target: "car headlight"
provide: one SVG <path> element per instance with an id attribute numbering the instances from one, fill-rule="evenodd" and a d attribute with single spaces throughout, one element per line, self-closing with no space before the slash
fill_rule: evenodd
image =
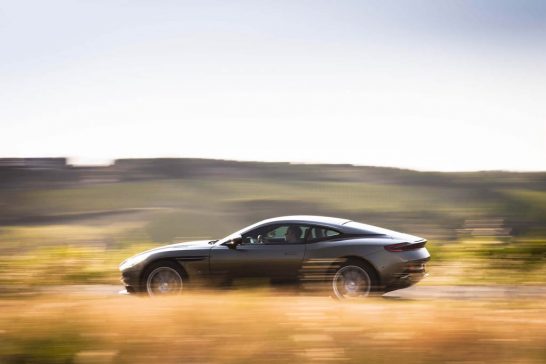
<path id="1" fill-rule="evenodd" d="M 134 266 L 144 261 L 150 255 L 146 254 L 141 254 L 127 259 L 120 264 L 119 269 L 121 271 L 125 270 Z"/>

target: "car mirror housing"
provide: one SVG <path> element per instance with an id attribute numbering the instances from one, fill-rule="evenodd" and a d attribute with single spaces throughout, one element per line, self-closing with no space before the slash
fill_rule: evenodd
<path id="1" fill-rule="evenodd" d="M 226 242 L 225 245 L 229 247 L 230 249 L 234 249 L 243 242 L 242 236 L 238 235 L 236 236 L 235 236 Z"/>

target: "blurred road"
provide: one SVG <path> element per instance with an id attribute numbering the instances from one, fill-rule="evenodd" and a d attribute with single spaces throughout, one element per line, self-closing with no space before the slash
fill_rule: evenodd
<path id="1" fill-rule="evenodd" d="M 383 297 L 406 299 L 465 299 L 469 300 L 474 299 L 530 298 L 546 297 L 546 286 L 423 286 L 417 285 L 408 288 L 387 293 Z"/>
<path id="2" fill-rule="evenodd" d="M 475 299 L 532 298 L 546 297 L 546 286 L 422 286 L 418 285 L 412 287 L 391 292 L 381 296 L 387 299 L 416 300 L 439 299 L 454 299 L 471 300 Z M 118 295 L 124 292 L 122 285 L 67 285 L 43 288 L 42 293 L 59 294 L 80 294 L 96 296 L 107 296 Z"/>

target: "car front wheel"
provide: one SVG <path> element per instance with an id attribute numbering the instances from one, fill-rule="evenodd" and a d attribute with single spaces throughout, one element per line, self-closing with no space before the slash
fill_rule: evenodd
<path id="1" fill-rule="evenodd" d="M 175 263 L 169 262 L 163 262 L 152 265 L 147 271 L 144 278 L 144 287 L 149 296 L 159 296 L 174 295 L 182 292 L 184 285 L 183 275 L 180 268 Z"/>

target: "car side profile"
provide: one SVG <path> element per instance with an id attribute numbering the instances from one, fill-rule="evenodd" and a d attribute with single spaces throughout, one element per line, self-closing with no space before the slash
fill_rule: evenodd
<path id="1" fill-rule="evenodd" d="M 416 283 L 426 276 L 425 264 L 431 257 L 425 246 L 427 241 L 423 238 L 345 219 L 319 216 L 286 216 L 264 220 L 244 228 L 220 240 L 197 241 L 167 245 L 138 254 L 122 262 L 119 268 L 122 274 L 122 281 L 129 293 L 146 293 L 150 296 L 176 294 L 194 285 L 212 285 L 242 278 L 265 278 L 273 280 L 298 282 L 306 286 L 316 284 L 327 288 L 333 296 L 340 299 L 364 297 L 373 292 L 382 293 L 406 287 Z"/>

